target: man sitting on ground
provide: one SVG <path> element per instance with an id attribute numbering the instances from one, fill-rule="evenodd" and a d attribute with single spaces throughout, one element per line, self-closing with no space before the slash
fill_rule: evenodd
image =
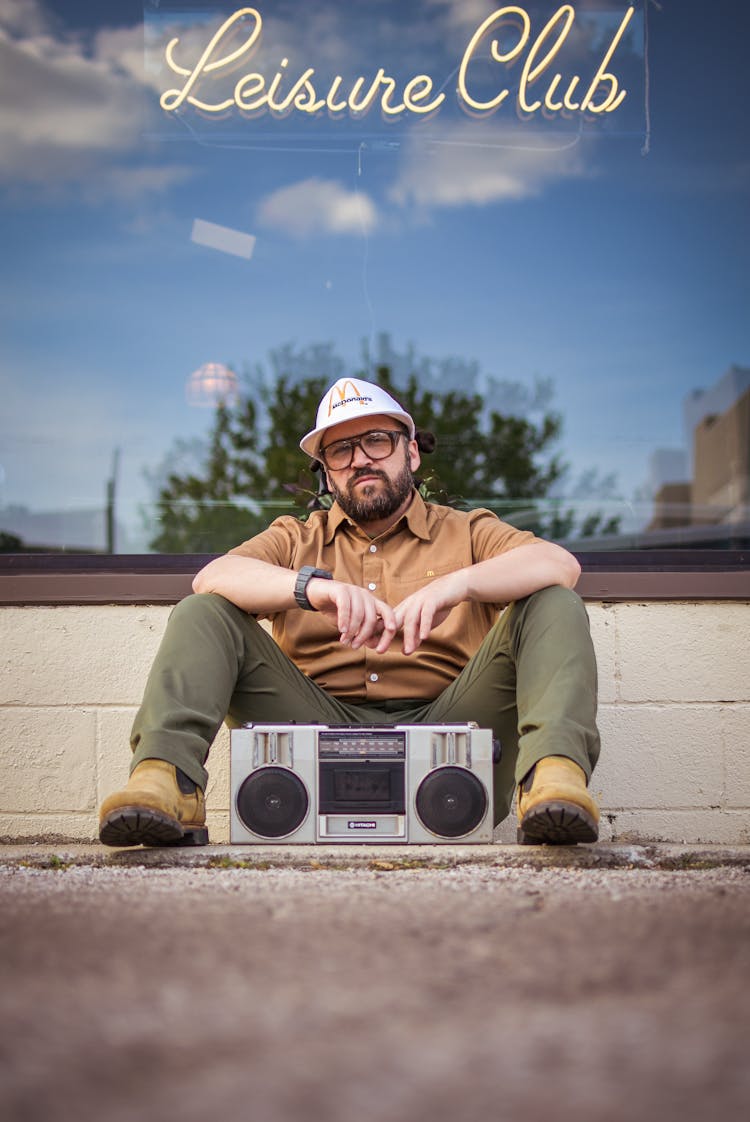
<path id="1" fill-rule="evenodd" d="M 414 484 L 420 457 L 414 420 L 392 396 L 376 384 L 348 379 L 333 384 L 320 402 L 315 427 L 301 440 L 301 449 L 322 465 L 334 501 L 330 509 L 313 511 L 305 522 L 291 516 L 278 517 L 266 530 L 206 565 L 194 578 L 194 594 L 178 604 L 171 615 L 133 727 L 131 776 L 126 787 L 102 802 L 99 835 L 106 845 L 205 843 L 205 761 L 221 724 L 312 722 L 361 726 L 474 722 L 492 729 L 503 749 L 493 777 L 495 825 L 508 814 L 517 783 L 520 839 L 528 843 L 589 843 L 597 839 L 599 811 L 586 787 L 600 750 L 596 721 L 596 664 L 584 606 L 573 590 L 581 571 L 577 561 L 566 549 L 506 524 L 488 510 L 461 511 L 422 500 Z M 271 620 L 272 635 L 257 623 L 258 617 Z"/>

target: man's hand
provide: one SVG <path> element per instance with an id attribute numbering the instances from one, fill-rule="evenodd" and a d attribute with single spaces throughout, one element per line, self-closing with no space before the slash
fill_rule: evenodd
<path id="1" fill-rule="evenodd" d="M 340 642 L 349 645 L 355 650 L 364 645 L 378 653 L 384 653 L 390 645 L 398 629 L 394 610 L 385 602 L 375 597 L 367 590 L 344 582 L 313 577 L 308 583 L 306 593 L 309 601 L 339 632 Z"/>
<path id="2" fill-rule="evenodd" d="M 466 600 L 502 605 L 552 585 L 574 588 L 580 574 L 580 565 L 574 556 L 558 545 L 543 540 L 517 547 L 505 553 L 437 578 L 393 608 L 364 589 L 344 582 L 314 578 L 308 584 L 307 595 L 312 605 L 326 616 L 339 633 L 342 642 L 357 650 L 362 645 L 384 654 L 398 631 L 403 631 L 403 651 L 408 655 L 413 654 L 434 628 L 441 624 L 454 606 Z M 215 593 L 225 597 L 246 612 L 263 615 L 295 607 L 293 592 L 296 574 L 293 570 L 252 558 L 232 554 L 214 559 L 196 575 L 192 586 L 195 593 Z"/>
<path id="3" fill-rule="evenodd" d="M 412 654 L 429 635 L 431 631 L 445 620 L 452 608 L 467 598 L 467 584 L 464 569 L 440 577 L 413 593 L 398 604 L 395 609 L 395 617 L 397 628 L 403 632 L 403 650 L 406 655 Z"/>
<path id="4" fill-rule="evenodd" d="M 414 653 L 431 631 L 446 619 L 451 609 L 463 601 L 470 601 L 503 605 L 553 585 L 574 588 L 581 571 L 577 559 L 565 549 L 553 543 L 538 540 L 437 578 L 402 601 L 395 609 L 396 625 L 403 633 L 403 650 L 406 655 Z"/>

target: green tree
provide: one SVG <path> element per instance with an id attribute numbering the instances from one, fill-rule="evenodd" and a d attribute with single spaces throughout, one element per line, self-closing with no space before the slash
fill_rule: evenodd
<path id="1" fill-rule="evenodd" d="M 455 390 L 438 393 L 421 387 L 413 375 L 404 387 L 393 386 L 388 368 L 382 367 L 377 370 L 377 381 L 395 394 L 413 416 L 418 427 L 436 433 L 437 445 L 434 453 L 423 460 L 423 473 L 433 477 L 435 490 L 441 491 L 452 501 L 463 499 L 511 500 L 539 498 L 546 495 L 565 470 L 558 456 L 549 457 L 549 451 L 559 437 L 562 425 L 560 416 L 547 411 L 538 423 L 526 418 L 504 415 L 494 410 L 487 412 L 485 400 L 478 393 L 468 394 Z"/>
<path id="2" fill-rule="evenodd" d="M 150 545 L 161 552 L 200 553 L 225 551 L 263 529 L 280 513 L 297 513 L 303 517 L 316 498 L 321 478 L 297 445 L 301 435 L 312 424 L 319 400 L 332 380 L 331 375 L 298 379 L 280 372 L 269 382 L 258 369 L 246 378 L 246 391 L 237 406 L 219 405 L 207 447 L 192 471 L 170 467 L 170 455 L 157 478 L 157 529 Z M 492 410 L 480 394 L 451 389 L 440 392 L 426 387 L 414 374 L 395 386 L 389 366 L 379 366 L 374 379 L 392 392 L 413 416 L 418 428 L 436 434 L 437 446 L 431 455 L 423 455 L 420 476 L 425 491 L 437 501 L 487 506 L 520 525 L 559 539 L 569 533 L 575 522 L 574 512 L 554 509 L 551 515 L 540 504 L 566 471 L 554 448 L 562 428 L 561 417 L 547 408 L 537 420 Z"/>
<path id="3" fill-rule="evenodd" d="M 23 551 L 25 547 L 21 538 L 14 534 L 0 530 L 0 553 L 15 553 Z"/>
<path id="4" fill-rule="evenodd" d="M 281 377 L 270 388 L 256 378 L 236 405 L 218 404 L 208 445 L 201 457 L 192 446 L 189 459 L 198 460 L 193 470 L 172 470 L 170 460 L 179 458 L 173 450 L 151 479 L 158 492 L 155 514 L 157 529 L 150 543 L 158 552 L 179 553 L 223 552 L 265 528 L 277 515 L 294 510 L 294 504 L 286 485 L 295 481 L 301 489 L 317 486 L 311 472 L 304 470 L 309 461 L 298 448 L 300 419 L 314 416 L 319 399 L 326 387 L 325 378 L 294 384 Z M 185 450 L 184 443 L 176 451 Z"/>

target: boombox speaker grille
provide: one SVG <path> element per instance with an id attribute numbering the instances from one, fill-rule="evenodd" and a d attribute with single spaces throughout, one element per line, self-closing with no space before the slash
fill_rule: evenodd
<path id="1" fill-rule="evenodd" d="M 250 831 L 267 838 L 282 838 L 294 832 L 304 821 L 308 811 L 308 795 L 304 784 L 293 772 L 286 768 L 269 766 L 261 768 L 250 774 L 241 785 L 237 794 L 237 812 L 242 821 Z"/>
<path id="2" fill-rule="evenodd" d="M 472 832 L 482 821 L 487 811 L 487 797 L 483 784 L 472 772 L 460 767 L 446 766 L 430 772 L 419 786 L 416 797 L 416 809 L 420 819 L 427 830 L 442 837 L 460 837 Z"/>

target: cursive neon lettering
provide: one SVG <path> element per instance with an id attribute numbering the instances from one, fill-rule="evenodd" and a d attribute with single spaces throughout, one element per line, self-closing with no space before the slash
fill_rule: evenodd
<path id="1" fill-rule="evenodd" d="M 479 27 L 470 41 L 463 56 L 459 70 L 458 81 L 459 95 L 471 109 L 488 112 L 497 108 L 508 95 L 507 89 L 501 91 L 495 98 L 485 102 L 478 101 L 470 95 L 466 83 L 466 71 L 480 42 L 491 26 L 501 21 L 510 14 L 519 15 L 523 24 L 523 29 L 517 44 L 506 54 L 500 53 L 497 39 L 493 41 L 491 47 L 492 57 L 498 62 L 511 62 L 523 49 L 530 35 L 531 24 L 528 14 L 521 8 L 509 6 L 501 9 L 489 16 Z"/>
<path id="2" fill-rule="evenodd" d="M 529 104 L 526 99 L 527 88 L 535 82 L 551 63 L 563 45 L 575 17 L 575 13 L 571 5 L 563 5 L 549 20 L 536 40 L 525 61 L 520 80 L 518 99 L 520 108 L 524 112 L 535 112 L 542 104 L 541 100 L 537 100 L 533 104 Z M 564 25 L 561 29 L 556 40 L 552 45 L 546 55 L 534 66 L 537 55 L 541 50 L 547 38 L 553 31 L 561 16 L 564 16 Z"/>
<path id="3" fill-rule="evenodd" d="M 552 113 L 563 109 L 564 105 L 564 101 L 554 102 L 552 100 L 558 86 L 562 80 L 562 75 L 557 72 L 553 77 L 545 96 L 544 103 L 545 108 Z"/>
<path id="4" fill-rule="evenodd" d="M 285 106 L 274 101 L 275 95 L 283 76 L 283 71 L 288 65 L 288 58 L 283 58 L 280 63 L 278 70 L 268 87 L 266 98 L 267 104 L 272 111 L 283 111 Z"/>
<path id="5" fill-rule="evenodd" d="M 169 42 L 165 53 L 166 61 L 172 70 L 188 79 L 181 90 L 174 89 L 165 91 L 160 98 L 160 104 L 163 110 L 173 111 L 179 108 L 185 101 L 207 112 L 221 112 L 233 104 L 233 98 L 213 105 L 199 101 L 190 93 L 202 73 L 225 68 L 251 50 L 260 37 L 262 20 L 259 12 L 251 7 L 238 10 L 226 20 L 209 42 L 195 67 L 192 71 L 179 66 L 174 62 L 174 49 L 180 39 L 174 38 Z M 249 37 L 246 42 L 223 58 L 208 62 L 216 46 L 230 29 L 246 16 L 251 16 L 255 21 Z"/>
<path id="6" fill-rule="evenodd" d="M 366 95 L 359 101 L 357 100 L 365 83 L 365 78 L 362 76 L 356 79 L 347 102 L 352 113 L 363 114 L 369 110 L 376 96 L 378 88 L 384 75 L 384 69 L 380 68 L 372 82 Z"/>
<path id="7" fill-rule="evenodd" d="M 445 98 L 445 94 L 441 92 L 433 101 L 426 105 L 415 104 L 430 96 L 433 88 L 433 80 L 427 75 L 416 75 L 405 85 L 403 96 L 405 107 L 411 112 L 418 114 L 425 114 L 433 112 L 441 105 Z"/>
<path id="8" fill-rule="evenodd" d="M 314 69 L 310 69 L 305 72 L 297 86 L 301 83 L 304 91 L 299 93 L 294 100 L 295 107 L 300 111 L 312 114 L 316 113 L 326 105 L 325 100 L 320 99 L 316 99 L 316 92 L 312 84 L 309 79 L 314 73 Z"/>
<path id="9" fill-rule="evenodd" d="M 329 111 L 333 113 L 341 112 L 347 108 L 348 104 L 346 100 L 336 102 L 335 99 L 343 79 L 341 75 L 334 76 L 334 78 L 329 90 L 326 100 L 326 104 Z"/>
<path id="10" fill-rule="evenodd" d="M 616 77 L 606 72 L 606 68 L 609 64 L 614 53 L 634 12 L 634 8 L 630 7 L 627 11 L 599 68 L 588 90 L 581 103 L 581 109 L 596 114 L 613 111 L 619 106 L 626 96 L 626 90 L 621 90 L 618 95 L 619 84 Z M 609 92 L 603 102 L 596 107 L 592 102 L 592 98 L 598 87 L 604 81 L 609 82 Z"/>
<path id="11" fill-rule="evenodd" d="M 395 91 L 396 83 L 394 79 L 385 75 L 382 70 L 378 72 L 382 75 L 381 80 L 387 87 L 381 98 L 381 108 L 383 113 L 387 116 L 396 116 L 403 112 L 405 108 L 405 103 L 403 102 L 397 105 L 391 105 L 390 100 Z"/>
<path id="12" fill-rule="evenodd" d="M 267 101 L 269 107 L 273 112 L 282 113 L 287 112 L 293 104 L 298 108 L 300 96 L 307 95 L 310 101 L 310 93 L 314 101 L 315 92 L 309 81 L 314 73 L 313 68 L 308 68 L 293 84 L 289 92 L 281 101 L 275 101 L 274 97 L 282 76 L 281 74 L 277 74 L 268 90 Z"/>
<path id="13" fill-rule="evenodd" d="M 276 116 L 296 112 L 313 116 L 325 108 L 332 116 L 348 112 L 355 117 L 368 113 L 377 103 L 385 118 L 395 118 L 405 113 L 422 116 L 436 112 L 447 98 L 442 90 L 435 94 L 433 78 L 427 73 L 414 74 L 401 85 L 381 65 L 374 74 L 354 77 L 349 85 L 339 73 L 328 82 L 311 66 L 290 75 L 288 56 L 281 59 L 268 84 L 261 70 L 244 73 L 225 96 L 205 94 L 200 87 L 225 77 L 260 46 L 263 23 L 259 10 L 248 7 L 233 12 L 211 37 L 192 68 L 177 58 L 180 37 L 171 38 L 165 47 L 164 60 L 170 71 L 181 79 L 180 84 L 161 93 L 160 104 L 164 111 L 173 112 L 188 104 L 206 114 L 220 114 L 234 106 L 242 112 L 268 111 Z M 561 4 L 533 40 L 531 18 L 522 6 L 507 5 L 497 9 L 482 22 L 470 38 L 459 64 L 456 91 L 459 105 L 471 115 L 484 116 L 498 111 L 512 92 L 502 81 L 490 96 L 471 87 L 469 73 L 471 64 L 482 58 L 507 68 L 526 52 L 519 79 L 516 99 L 518 112 L 527 118 L 541 110 L 544 115 L 577 111 L 597 115 L 614 112 L 628 95 L 616 74 L 608 70 L 636 9 L 629 5 L 584 95 L 574 100 L 582 81 L 581 74 L 564 74 L 562 69 L 547 73 L 569 39 L 576 17 L 574 4 Z M 546 85 L 532 99 L 531 88 L 547 74 Z M 240 23 L 249 23 L 248 33 L 243 35 Z"/>
<path id="14" fill-rule="evenodd" d="M 563 99 L 563 103 L 565 110 L 574 111 L 580 108 L 580 103 L 572 103 L 573 92 L 581 80 L 578 76 L 573 76 Z"/>
<path id="15" fill-rule="evenodd" d="M 240 78 L 234 89 L 234 103 L 239 109 L 248 112 L 260 109 L 266 104 L 265 83 L 263 76 L 257 73 L 251 73 Z M 247 100 L 257 94 L 258 96 L 253 100 Z M 249 92 L 245 87 L 250 87 Z"/>

